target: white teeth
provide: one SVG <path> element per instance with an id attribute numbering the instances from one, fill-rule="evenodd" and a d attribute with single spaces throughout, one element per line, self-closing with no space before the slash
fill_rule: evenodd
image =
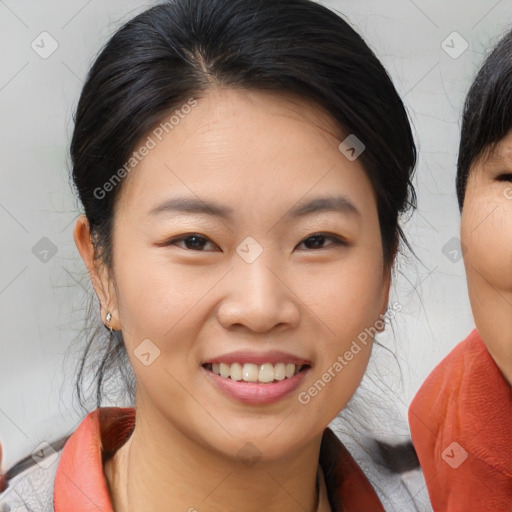
<path id="1" fill-rule="evenodd" d="M 228 378 L 230 375 L 230 365 L 228 365 L 224 363 L 220 363 L 220 375 L 224 378 Z"/>
<path id="2" fill-rule="evenodd" d="M 258 370 L 258 366 L 255 364 L 249 363 L 245 363 L 243 366 L 242 374 L 242 378 L 244 381 L 251 382 L 257 382 L 259 373 Z"/>
<path id="3" fill-rule="evenodd" d="M 230 378 L 236 381 L 270 383 L 275 380 L 279 381 L 287 378 L 291 378 L 299 372 L 301 365 L 296 365 L 292 363 L 278 363 L 274 365 L 267 363 L 260 365 L 252 363 L 234 363 L 230 365 L 225 363 L 212 363 L 211 368 L 212 372 L 224 378 Z"/>
<path id="4" fill-rule="evenodd" d="M 272 382 L 275 378 L 275 373 L 273 365 L 269 363 L 268 363 L 261 365 L 259 369 L 259 375 L 258 380 L 265 383 Z"/>
<path id="5" fill-rule="evenodd" d="M 242 365 L 238 363 L 235 363 L 231 365 L 230 374 L 231 379 L 237 381 L 242 380 L 243 376 L 243 370 Z"/>
<path id="6" fill-rule="evenodd" d="M 284 363 L 277 363 L 275 366 L 275 379 L 279 381 L 279 380 L 283 380 L 286 376 L 286 364 Z"/>

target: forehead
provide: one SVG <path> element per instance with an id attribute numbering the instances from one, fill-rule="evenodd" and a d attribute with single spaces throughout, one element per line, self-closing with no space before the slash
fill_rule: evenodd
<path id="1" fill-rule="evenodd" d="M 156 203 L 153 196 L 171 192 L 178 188 L 197 196 L 228 196 L 232 190 L 235 202 L 243 189 L 244 201 L 255 199 L 255 204 L 261 203 L 264 196 L 283 199 L 283 191 L 296 198 L 316 187 L 337 186 L 350 187 L 357 196 L 357 189 L 373 190 L 359 161 L 350 162 L 338 149 L 342 133 L 335 120 L 320 107 L 299 97 L 281 92 L 222 89 L 210 91 L 197 99 L 197 105 L 171 130 L 162 137 L 129 175 L 122 194 L 125 199 L 137 207 Z M 142 139 L 154 135 L 154 127 Z M 273 206 L 267 202 L 266 208 Z"/>
<path id="2" fill-rule="evenodd" d="M 241 109 L 252 117 L 269 116 L 282 116 L 316 125 L 319 128 L 340 135 L 340 128 L 336 120 L 319 104 L 292 91 L 256 89 L 220 87 L 215 87 L 203 91 L 198 99 L 199 106 L 206 124 L 210 124 L 209 116 L 215 117 L 219 113 L 229 116 L 238 116 Z M 220 124 L 223 118 L 216 118 L 216 123 Z M 201 123 L 199 118 L 195 123 Z"/>
<path id="3" fill-rule="evenodd" d="M 483 150 L 481 155 L 474 163 L 471 167 L 475 169 L 478 168 L 485 167 L 500 168 L 498 167 L 511 168 L 512 166 L 512 132 L 510 132 L 496 144 L 490 145 Z"/>

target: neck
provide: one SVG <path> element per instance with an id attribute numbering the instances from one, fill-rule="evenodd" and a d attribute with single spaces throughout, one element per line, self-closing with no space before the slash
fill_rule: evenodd
<path id="1" fill-rule="evenodd" d="M 322 435 L 317 436 L 299 451 L 281 460 L 261 461 L 250 465 L 218 452 L 191 439 L 187 435 L 161 419 L 139 413 L 141 409 L 137 408 L 136 426 L 130 438 L 105 464 L 105 474 L 110 490 L 113 507 L 116 512 L 130 512 L 138 510 L 168 511 L 173 510 L 196 512 L 205 509 L 214 512 L 218 512 L 232 509 L 233 503 L 243 503 L 243 510 L 249 512 L 259 512 L 263 510 L 270 512 L 316 512 L 318 505 L 318 494 L 316 486 L 319 455 Z"/>

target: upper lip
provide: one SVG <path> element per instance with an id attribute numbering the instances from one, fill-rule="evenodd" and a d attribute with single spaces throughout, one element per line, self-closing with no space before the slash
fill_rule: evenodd
<path id="1" fill-rule="evenodd" d="M 239 363 L 251 363 L 261 365 L 267 363 L 275 364 L 278 363 L 292 363 L 298 365 L 311 365 L 311 361 L 292 354 L 279 351 L 272 351 L 260 353 L 249 351 L 238 351 L 216 356 L 203 361 L 201 364 L 205 364 L 209 363 L 213 364 L 224 363 L 228 364 Z"/>

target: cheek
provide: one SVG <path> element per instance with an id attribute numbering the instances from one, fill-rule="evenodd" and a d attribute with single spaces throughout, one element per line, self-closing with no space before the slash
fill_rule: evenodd
<path id="1" fill-rule="evenodd" d="M 371 318 L 368 314 L 361 314 L 361 310 L 355 310 L 353 303 L 349 308 L 339 311 L 335 322 L 329 325 L 335 329 L 335 336 L 326 337 L 317 336 L 317 357 L 314 373 L 304 386 L 300 389 L 297 397 L 300 404 L 308 407 L 308 416 L 321 424 L 328 424 L 345 407 L 359 386 L 366 370 L 370 356 L 373 338 L 376 333 L 375 322 L 375 317 Z"/>
<path id="2" fill-rule="evenodd" d="M 383 287 L 381 274 L 376 268 L 374 273 L 367 266 L 365 269 L 355 268 L 351 272 L 347 269 L 341 273 L 338 278 L 330 279 L 325 291 L 323 310 L 326 316 L 326 322 L 336 332 L 333 336 L 333 341 L 338 344 L 346 344 L 347 340 L 356 337 L 363 330 L 376 322 L 381 311 Z"/>
<path id="3" fill-rule="evenodd" d="M 183 265 L 176 265 L 165 257 L 165 248 L 148 250 L 139 249 L 133 247 L 125 251 L 125 256 L 115 263 L 119 310 L 125 341 L 128 347 L 134 350 L 141 341 L 147 338 L 152 340 L 163 350 L 175 352 L 182 347 L 185 352 L 187 348 L 187 339 L 193 339 L 193 331 L 199 324 L 194 321 L 194 313 L 200 298 L 213 288 L 219 277 L 198 267 L 188 267 L 185 271 Z M 188 332 L 190 336 L 183 336 L 184 331 Z"/>
<path id="4" fill-rule="evenodd" d="M 373 337 L 386 326 L 380 316 L 384 294 L 384 286 L 382 272 L 382 260 L 371 256 L 371 252 L 360 253 L 351 261 L 337 267 L 329 277 L 324 272 L 322 280 L 320 276 L 308 275 L 309 288 L 317 290 L 315 297 L 308 297 L 308 304 L 322 321 L 318 326 L 318 332 L 312 334 L 317 350 L 318 357 L 314 375 L 300 391 L 299 400 L 301 404 L 308 405 L 310 415 L 329 422 L 347 403 L 359 385 L 364 374 L 370 357 Z M 311 285 L 317 276 L 317 288 Z M 380 254 L 377 249 L 373 254 Z"/>
<path id="5" fill-rule="evenodd" d="M 165 248 L 149 250 L 126 245 L 125 256 L 115 263 L 119 310 L 124 340 L 140 392 L 160 410 L 169 412 L 169 404 L 179 405 L 180 413 L 187 417 L 201 413 L 196 404 L 190 400 L 183 386 L 189 379 L 197 365 L 193 344 L 201 328 L 200 316 L 204 314 L 204 308 L 200 300 L 213 288 L 219 276 L 206 273 L 198 267 L 178 268 L 165 257 Z"/>
<path id="6" fill-rule="evenodd" d="M 490 201 L 480 198 L 480 200 L 470 200 L 464 207 L 461 222 L 461 240 L 465 253 L 464 258 L 468 280 L 470 286 L 473 279 L 483 279 L 490 285 L 499 290 L 512 291 L 512 200 Z"/>

